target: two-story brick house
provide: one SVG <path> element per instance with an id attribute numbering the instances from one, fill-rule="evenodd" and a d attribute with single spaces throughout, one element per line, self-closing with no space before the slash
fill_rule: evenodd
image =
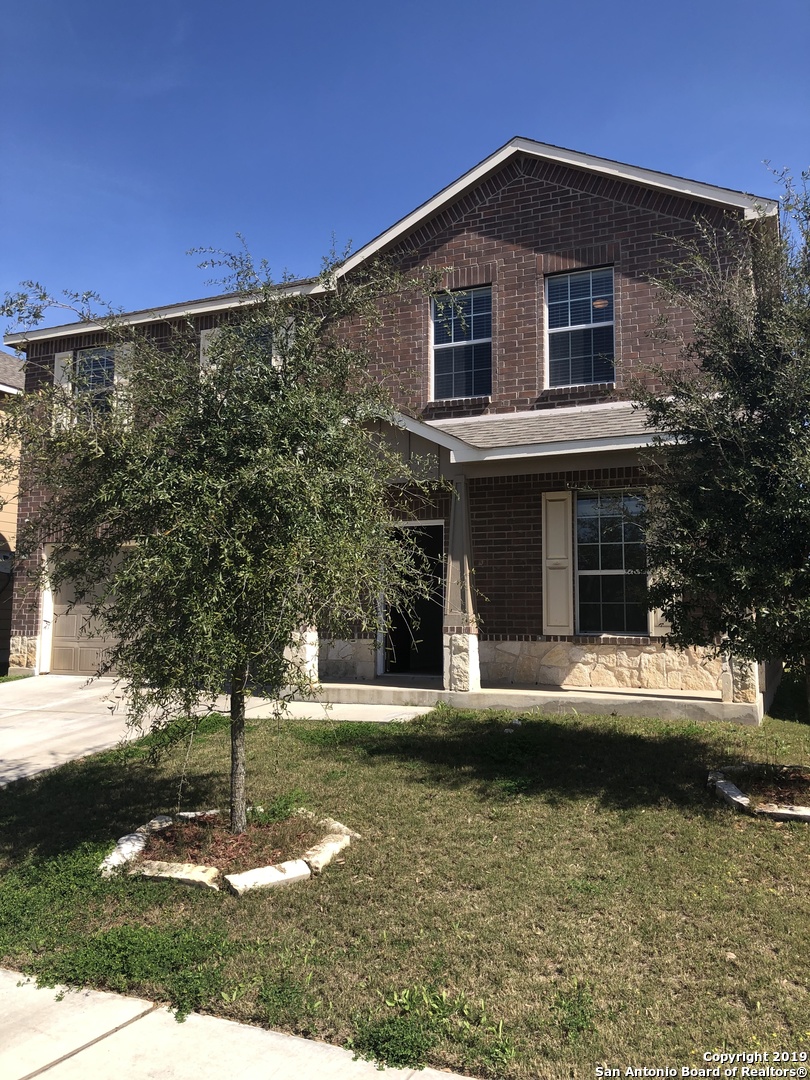
<path id="1" fill-rule="evenodd" d="M 762 713 L 762 690 L 757 669 L 661 645 L 664 628 L 646 608 L 643 535 L 634 518 L 639 506 L 639 452 L 653 437 L 631 402 L 632 379 L 652 380 L 649 364 L 679 365 L 679 346 L 651 339 L 663 303 L 653 280 L 703 222 L 715 225 L 776 215 L 775 201 L 516 138 L 354 254 L 340 272 L 349 273 L 364 260 L 383 252 L 406 269 L 443 268 L 449 294 L 431 301 L 416 292 L 391 298 L 379 336 L 376 376 L 390 386 L 401 413 L 401 426 L 390 433 L 404 452 L 430 457 L 452 488 L 417 515 L 425 548 L 436 562 L 436 601 L 425 604 L 416 641 L 395 613 L 388 641 L 320 642 L 320 675 L 324 681 L 441 679 L 444 690 L 474 693 L 482 684 L 666 695 L 717 702 L 715 714 L 752 720 Z M 42 671 L 92 671 L 98 647 L 78 633 L 79 614 L 67 612 L 66 598 L 45 596 L 32 608 L 19 594 L 14 617 L 12 663 Z M 90 358 L 96 363 L 101 339 L 91 326 L 74 324 L 6 338 L 27 350 L 30 382 Z M 203 340 L 235 300 L 226 296 L 132 314 L 133 323 L 192 316 Z M 671 327 L 689 334 L 687 313 L 668 310 Z"/>

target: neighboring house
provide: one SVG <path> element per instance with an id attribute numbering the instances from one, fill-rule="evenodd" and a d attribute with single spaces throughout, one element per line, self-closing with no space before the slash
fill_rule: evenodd
<path id="1" fill-rule="evenodd" d="M 678 346 L 650 340 L 663 303 L 653 280 L 704 221 L 711 225 L 776 216 L 777 202 L 516 137 L 348 259 L 342 274 L 381 251 L 407 269 L 451 267 L 443 282 L 456 301 L 428 300 L 415 291 L 392 298 L 380 334 L 376 376 L 390 385 L 401 410 L 401 426 L 392 433 L 404 453 L 430 454 L 453 488 L 418 515 L 423 545 L 437 568 L 436 600 L 423 606 L 417 643 L 396 613 L 388 641 L 320 642 L 320 672 L 322 680 L 420 681 L 450 690 L 474 691 L 482 684 L 689 695 L 719 703 L 715 714 L 754 719 L 762 713 L 762 669 L 666 648 L 659 641 L 666 628 L 646 606 L 643 535 L 633 519 L 640 506 L 639 451 L 653 439 L 642 415 L 631 407 L 631 379 L 651 380 L 651 362 L 670 368 L 681 363 Z M 26 606 L 19 591 L 13 630 L 16 664 L 41 671 L 93 671 L 98 647 L 78 633 L 79 613 L 68 614 L 66 597 L 43 596 L 38 610 Z M 75 324 L 6 337 L 27 350 L 31 384 L 79 365 L 104 363 L 103 340 L 89 325 Z M 191 316 L 203 340 L 236 301 L 226 296 L 132 314 L 129 321 L 145 324 Z M 688 313 L 669 310 L 674 328 L 689 332 Z"/>
<path id="2" fill-rule="evenodd" d="M 0 676 L 8 672 L 12 608 L 13 554 L 15 546 L 17 527 L 17 481 L 9 481 L 0 486 Z M 16 357 L 0 352 L 0 409 L 11 396 L 22 392 L 24 385 L 23 363 Z"/>

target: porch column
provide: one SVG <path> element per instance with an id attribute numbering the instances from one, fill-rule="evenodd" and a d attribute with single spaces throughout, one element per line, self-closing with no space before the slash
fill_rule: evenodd
<path id="1" fill-rule="evenodd" d="M 309 626 L 304 626 L 293 635 L 293 640 L 290 647 L 285 650 L 285 657 L 298 671 L 301 677 L 315 687 L 319 681 L 318 665 L 319 661 L 319 636 L 316 628 Z"/>
<path id="2" fill-rule="evenodd" d="M 473 584 L 471 579 L 472 567 L 471 554 L 472 550 L 466 477 L 459 475 L 454 478 L 450 512 L 443 632 L 444 690 L 473 691 L 480 689 L 480 669 L 478 647 L 478 632 Z"/>
<path id="3" fill-rule="evenodd" d="M 760 686 L 760 670 L 758 664 L 724 655 L 723 660 L 723 671 L 721 677 L 722 700 L 726 702 L 741 703 L 755 703 L 759 700 Z"/>

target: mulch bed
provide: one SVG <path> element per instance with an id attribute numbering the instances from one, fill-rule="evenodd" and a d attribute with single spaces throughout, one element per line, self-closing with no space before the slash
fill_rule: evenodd
<path id="1" fill-rule="evenodd" d="M 322 838 L 322 832 L 313 827 L 312 822 L 300 816 L 269 824 L 249 824 L 245 833 L 235 835 L 227 829 L 227 818 L 219 815 L 206 815 L 189 821 L 178 822 L 158 832 L 152 833 L 140 857 L 143 860 L 198 864 L 217 867 L 224 874 L 237 873 L 298 858 Z"/>
<path id="2" fill-rule="evenodd" d="M 735 781 L 742 791 L 756 804 L 774 804 L 804 806 L 810 806 L 810 773 L 805 769 L 786 769 L 760 777 L 750 776 Z"/>

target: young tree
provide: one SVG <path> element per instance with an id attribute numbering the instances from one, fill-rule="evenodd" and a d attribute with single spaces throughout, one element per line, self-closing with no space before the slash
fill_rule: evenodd
<path id="1" fill-rule="evenodd" d="M 810 246 L 810 204 L 806 174 L 801 185 L 786 184 L 783 222 L 763 217 L 722 235 L 708 230 L 686 253 L 685 261 L 662 286 L 669 299 L 695 313 L 694 337 L 684 346 L 685 370 L 662 377 L 661 391 L 637 390 L 639 404 L 648 410 L 653 426 L 663 432 L 647 464 L 650 478 L 647 531 L 651 604 L 662 609 L 672 628 L 670 638 L 675 644 L 709 646 L 746 660 L 782 659 L 791 665 L 805 664 L 810 699 Z"/>
<path id="2" fill-rule="evenodd" d="M 79 603 L 89 603 L 100 632 L 118 639 L 104 665 L 121 677 L 132 722 L 161 729 L 177 716 L 192 716 L 226 689 L 230 692 L 232 832 L 246 829 L 245 699 L 253 690 L 280 699 L 288 687 L 306 693 L 310 681 L 296 658 L 296 643 L 303 628 L 314 627 L 335 635 L 380 629 L 380 597 L 402 608 L 423 588 L 418 548 L 393 527 L 426 482 L 393 452 L 382 431 L 394 413 L 386 394 L 368 374 L 368 339 L 380 317 L 382 297 L 406 287 L 430 288 L 432 281 L 408 281 L 381 263 L 344 277 L 333 260 L 310 287 L 274 286 L 245 253 L 209 262 L 227 266 L 238 303 L 211 337 L 203 364 L 192 324 L 160 324 L 146 331 L 108 313 L 102 320 L 101 350 L 63 380 L 25 397 L 6 422 L 5 438 L 18 437 L 24 446 L 21 483 L 46 493 L 41 508 L 19 533 L 20 555 L 33 554 L 47 541 L 50 553 L 43 575 L 54 590 L 69 583 Z M 6 299 L 5 311 L 28 323 L 39 321 L 52 300 L 37 285 Z M 71 297 L 85 320 L 94 296 Z M 114 350 L 115 378 L 106 362 L 108 346 Z"/>

